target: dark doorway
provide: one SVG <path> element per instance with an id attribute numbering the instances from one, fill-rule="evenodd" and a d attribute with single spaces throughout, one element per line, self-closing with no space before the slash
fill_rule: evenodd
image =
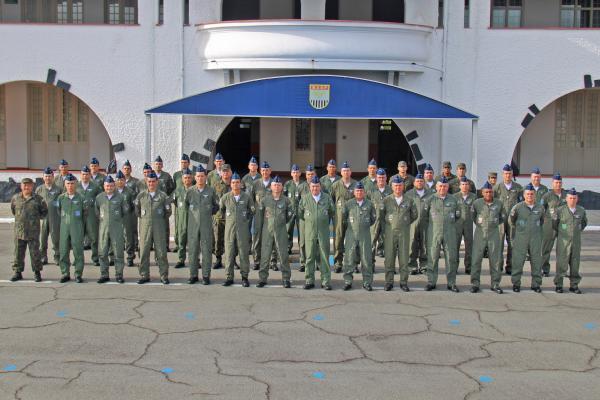
<path id="1" fill-rule="evenodd" d="M 258 20 L 260 17 L 260 0 L 223 0 L 222 7 L 222 21 L 249 20 Z"/>
<path id="2" fill-rule="evenodd" d="M 380 21 L 389 22 L 404 23 L 404 15 L 405 13 L 404 0 L 373 0 L 373 21 Z"/>
<path id="3" fill-rule="evenodd" d="M 217 141 L 214 152 L 222 154 L 226 162 L 231 165 L 232 171 L 237 172 L 242 176 L 247 172 L 248 161 L 252 155 L 259 157 L 258 150 L 259 137 L 260 133 L 259 118 L 253 118 L 235 117 L 222 133 Z"/>
<path id="4" fill-rule="evenodd" d="M 398 172 L 397 166 L 399 161 L 406 161 L 408 164 L 408 173 L 412 175 L 417 174 L 417 164 L 415 160 L 410 146 L 403 133 L 392 120 L 370 120 L 369 130 L 370 134 L 369 159 L 376 158 L 379 167 L 384 168 L 390 177 Z"/>

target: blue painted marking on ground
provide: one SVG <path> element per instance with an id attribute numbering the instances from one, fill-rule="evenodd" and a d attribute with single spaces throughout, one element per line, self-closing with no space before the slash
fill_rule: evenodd
<path id="1" fill-rule="evenodd" d="M 595 322 L 585 323 L 584 327 L 589 330 L 593 330 L 598 328 L 598 324 L 594 323 Z"/>
<path id="2" fill-rule="evenodd" d="M 186 312 L 185 314 L 185 318 L 189 320 L 194 320 L 195 318 L 195 314 L 192 312 Z"/>
<path id="3" fill-rule="evenodd" d="M 490 383 L 494 381 L 495 380 L 491 377 L 486 375 L 483 375 L 479 377 L 479 381 L 483 383 Z"/>
<path id="4" fill-rule="evenodd" d="M 15 371 L 17 370 L 17 366 L 13 364 L 8 364 L 4 366 L 3 371 L 8 372 Z"/>
<path id="5" fill-rule="evenodd" d="M 65 317 L 67 315 L 67 311 L 61 310 L 56 313 L 56 316 L 61 317 Z"/>
<path id="6" fill-rule="evenodd" d="M 317 371 L 312 374 L 314 378 L 319 379 L 321 380 L 325 378 L 325 373 L 321 372 L 322 371 Z"/>
<path id="7" fill-rule="evenodd" d="M 460 325 L 460 320 L 454 319 L 449 321 L 450 324 L 455 326 Z"/>
<path id="8" fill-rule="evenodd" d="M 320 314 L 318 314 L 313 317 L 313 320 L 320 321 L 324 320 L 324 316 Z"/>
<path id="9" fill-rule="evenodd" d="M 175 371 L 171 368 L 167 367 L 168 368 L 163 368 L 161 371 L 162 373 L 169 374 Z"/>

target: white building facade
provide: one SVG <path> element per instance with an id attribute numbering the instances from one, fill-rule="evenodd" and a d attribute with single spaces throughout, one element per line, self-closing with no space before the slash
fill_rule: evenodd
<path id="1" fill-rule="evenodd" d="M 140 176 L 142 164 L 161 154 L 168 170 L 176 170 L 181 153 L 191 154 L 195 163 L 210 164 L 217 150 L 237 169 L 243 169 L 251 154 L 269 162 L 275 171 L 288 171 L 291 163 L 324 167 L 328 159 L 348 160 L 356 172 L 365 172 L 369 158 L 375 158 L 392 173 L 399 159 L 408 161 L 413 171 L 429 162 L 437 171 L 442 161 L 467 162 L 480 185 L 489 171 L 498 171 L 511 160 L 524 174 L 537 165 L 547 176 L 558 170 L 580 189 L 600 190 L 600 1 L 586 0 L 141 0 L 0 0 L 0 169 L 38 169 L 66 158 L 76 168 L 96 155 L 104 167 L 110 159 L 130 160 Z M 316 119 L 181 115 L 146 115 L 145 110 L 196 94 L 256 79 L 309 74 L 338 75 L 372 80 L 412 91 L 477 115 L 476 131 L 469 120 L 401 119 Z"/>

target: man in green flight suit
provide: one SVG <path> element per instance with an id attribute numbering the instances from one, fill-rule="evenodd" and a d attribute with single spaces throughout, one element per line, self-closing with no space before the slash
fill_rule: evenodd
<path id="1" fill-rule="evenodd" d="M 109 252 L 111 252 L 114 258 L 115 272 L 115 278 L 118 283 L 124 283 L 123 275 L 124 263 L 124 226 L 125 216 L 129 213 L 134 211 L 130 207 L 129 201 L 119 194 L 115 189 L 115 181 L 109 174 L 104 180 L 104 192 L 99 194 L 96 198 L 95 207 L 95 212 L 99 220 L 99 251 L 101 275 L 97 282 L 100 284 L 110 281 L 109 274 Z"/>
<path id="2" fill-rule="evenodd" d="M 515 205 L 510 211 L 509 218 L 513 242 L 512 257 L 512 273 L 511 278 L 514 292 L 520 292 L 521 280 L 523 272 L 523 266 L 528 253 L 530 257 L 531 272 L 532 278 L 531 289 L 540 294 L 542 281 L 541 270 L 542 262 L 541 258 L 542 236 L 542 227 L 544 223 L 544 216 L 545 210 L 541 205 L 535 202 L 535 189 L 530 182 L 524 189 L 524 196 L 525 200 Z"/>
<path id="3" fill-rule="evenodd" d="M 292 253 L 294 229 L 298 229 L 298 241 L 300 244 L 300 239 L 299 234 L 300 230 L 299 225 L 299 219 L 296 214 L 298 205 L 300 200 L 300 185 L 302 184 L 301 177 L 301 172 L 299 167 L 296 163 L 291 166 L 291 179 L 286 182 L 283 189 L 283 193 L 291 202 L 293 213 L 293 218 L 287 223 L 288 241 L 288 255 Z M 300 246 L 300 259 L 303 259 L 303 248 Z"/>
<path id="4" fill-rule="evenodd" d="M 462 162 L 457 164 L 457 172 L 456 177 L 449 182 L 450 187 L 449 188 L 449 194 L 455 194 L 461 191 L 461 182 L 464 180 L 461 178 L 466 178 L 469 185 L 469 192 L 476 194 L 476 186 L 474 182 L 466 177 L 466 164 Z"/>
<path id="5" fill-rule="evenodd" d="M 251 157 L 248 163 L 248 168 L 249 172 L 242 177 L 242 190 L 247 192 L 251 192 L 255 183 L 256 183 L 261 176 L 258 172 L 258 164 L 257 160 L 255 156 L 251 156 Z"/>
<path id="6" fill-rule="evenodd" d="M 509 164 L 505 164 L 503 168 L 503 182 L 498 183 L 494 189 L 494 197 L 502 202 L 507 213 L 510 213 L 512 209 L 515 205 L 523 200 L 523 190 L 522 186 L 514 181 L 512 168 Z M 512 268 L 512 253 L 513 249 L 512 238 L 510 232 L 510 223 L 508 217 L 502 226 L 501 224 L 500 230 L 502 253 L 504 249 L 504 240 L 506 240 L 507 248 L 505 268 L 506 274 L 511 274 Z"/>
<path id="7" fill-rule="evenodd" d="M 549 191 L 548 187 L 542 184 L 541 183 L 541 171 L 538 167 L 534 167 L 531 172 L 531 183 L 535 190 L 535 198 L 536 203 L 541 204 L 541 200 L 545 194 Z"/>
<path id="8" fill-rule="evenodd" d="M 163 170 L 163 160 L 159 154 L 155 159 L 153 164 L 155 173 L 158 179 L 158 181 L 164 184 L 161 188 L 161 186 L 157 187 L 168 195 L 166 196 L 171 196 L 174 191 L 176 187 L 171 175 L 167 172 Z M 170 250 L 169 246 L 170 242 L 170 224 L 168 220 L 166 226 L 166 251 L 169 252 Z"/>
<path id="9" fill-rule="evenodd" d="M 190 160 L 187 154 L 183 153 L 180 160 L 180 170 L 174 172 L 172 178 L 175 185 L 175 189 L 171 195 L 171 196 L 175 197 L 177 192 L 180 187 L 184 186 L 182 178 L 185 171 L 190 170 L 190 174 L 192 174 L 191 170 L 189 168 L 190 164 Z M 174 201 L 175 230 L 174 241 L 175 245 L 172 252 L 178 253 L 179 258 L 181 261 L 181 252 L 179 248 L 179 244 L 180 240 L 179 236 L 181 231 L 178 228 L 177 217 L 178 219 L 177 211 L 177 207 L 178 203 Z M 184 263 L 181 264 L 177 263 L 174 268 L 180 268 L 184 267 Z M 190 175 L 190 185 L 193 185 L 193 177 L 194 176 Z M 184 250 L 183 259 L 185 262 L 185 252 Z"/>
<path id="10" fill-rule="evenodd" d="M 436 184 L 436 193 L 427 200 L 424 208 L 423 217 L 423 223 L 428 224 L 428 231 L 427 242 L 428 248 L 427 253 L 428 257 L 427 274 L 428 281 L 425 290 L 430 291 L 436 288 L 438 273 L 438 266 L 440 251 L 443 247 L 444 252 L 447 278 L 447 289 L 458 294 L 459 290 L 456 284 L 457 261 L 456 220 L 461 218 L 461 211 L 456 198 L 448 194 L 449 185 L 446 176 L 442 176 Z"/>
<path id="11" fill-rule="evenodd" d="M 460 182 L 460 191 L 454 194 L 461 210 L 461 217 L 455 221 L 457 232 L 457 245 L 456 262 L 458 268 L 459 262 L 459 256 L 461 241 L 464 241 L 464 248 L 465 253 L 464 258 L 465 274 L 471 274 L 472 257 L 473 235 L 473 219 L 471 213 L 471 207 L 473 203 L 477 198 L 475 192 L 471 190 L 471 181 L 463 175 L 459 178 Z"/>
<path id="12" fill-rule="evenodd" d="M 100 165 L 98 160 L 96 157 L 92 157 L 92 158 L 89 164 L 90 171 L 90 175 L 91 179 L 99 188 L 103 188 L 104 179 L 105 175 L 104 174 L 100 172 Z"/>
<path id="13" fill-rule="evenodd" d="M 59 174 L 56 179 L 56 185 L 64 191 L 64 182 L 66 178 L 66 176 L 70 173 L 69 170 L 69 164 L 65 159 L 61 159 L 59 162 L 58 168 L 59 170 Z"/>
<path id="14" fill-rule="evenodd" d="M 312 176 L 310 183 L 310 194 L 302 197 L 298 209 L 299 218 L 304 222 L 304 242 L 306 254 L 306 269 L 304 290 L 314 289 L 315 271 L 317 265 L 320 265 L 321 280 L 321 287 L 328 291 L 332 289 L 330 281 L 331 275 L 329 264 L 330 243 L 329 222 L 333 217 L 335 213 L 335 206 L 329 194 L 321 191 L 321 184 L 318 177 Z"/>
<path id="15" fill-rule="evenodd" d="M 183 186 L 183 182 L 182 179 L 184 171 L 188 170 L 190 166 L 190 159 L 188 155 L 184 153 L 183 153 L 180 160 L 180 170 L 179 170 L 175 172 L 174 173 L 172 177 L 175 184 L 175 189 L 179 188 L 179 187 Z"/>
<path id="16" fill-rule="evenodd" d="M 434 180 L 436 183 L 440 181 L 442 177 L 445 177 L 448 182 L 449 182 L 456 178 L 456 177 L 457 176 L 452 173 L 452 165 L 450 161 L 443 161 L 442 166 L 442 173 L 434 178 Z"/>
<path id="17" fill-rule="evenodd" d="M 384 291 L 392 291 L 396 259 L 399 264 L 400 286 L 401 290 L 408 292 L 409 261 L 410 247 L 410 228 L 412 223 L 418 219 L 418 210 L 412 198 L 408 196 L 404 195 L 404 182 L 400 176 L 396 175 L 392 180 L 392 187 L 393 193 L 385 198 L 379 209 L 379 219 L 384 226 L 385 244 L 384 250 L 385 256 L 385 280 Z"/>
<path id="18" fill-rule="evenodd" d="M 47 251 L 49 237 L 52 245 L 54 263 L 59 265 L 59 250 L 60 228 L 60 215 L 58 211 L 58 198 L 63 190 L 54 183 L 54 171 L 48 166 L 43 173 L 43 179 L 44 183 L 35 190 L 36 194 L 42 197 L 47 205 L 48 211 L 47 215 L 42 221 L 40 237 L 40 247 L 41 261 L 43 265 L 48 263 Z"/>
<path id="19" fill-rule="evenodd" d="M 369 193 L 375 189 L 377 185 L 377 169 L 378 171 L 377 163 L 375 159 L 371 159 L 368 164 L 367 169 L 368 175 L 364 177 L 361 181 L 363 183 L 367 197 Z"/>
<path id="20" fill-rule="evenodd" d="M 395 176 L 399 176 L 403 180 L 404 184 L 404 191 L 406 192 L 412 188 L 414 184 L 414 177 L 407 172 L 408 168 L 408 163 L 402 160 L 398 162 L 398 174 L 394 175 L 390 178 L 388 183 L 391 185 L 392 180 Z"/>
<path id="21" fill-rule="evenodd" d="M 435 185 L 436 183 L 434 177 L 434 170 L 431 164 L 427 163 L 424 168 L 423 173 L 424 180 L 425 182 L 425 188 L 430 190 L 431 192 L 435 192 Z"/>
<path id="22" fill-rule="evenodd" d="M 124 247 L 127 257 L 127 266 L 134 266 L 133 261 L 135 258 L 137 234 L 137 217 L 135 213 L 134 204 L 135 199 L 137 196 L 126 184 L 126 177 L 120 169 L 115 177 L 116 192 L 122 196 L 129 210 L 123 217 L 124 233 Z"/>
<path id="23" fill-rule="evenodd" d="M 312 181 L 313 177 L 317 176 L 312 164 L 307 164 L 305 171 L 305 176 L 306 180 L 302 182 L 298 185 L 299 198 L 295 212 L 297 219 L 298 217 L 299 235 L 298 242 L 300 250 L 300 263 L 299 272 L 305 272 L 306 266 L 306 250 L 304 238 L 305 233 L 304 228 L 304 220 L 300 219 L 298 211 L 300 203 L 303 197 L 311 197 L 310 182 Z"/>
<path id="24" fill-rule="evenodd" d="M 334 254 L 334 266 L 336 274 L 342 272 L 344 266 L 343 262 L 344 256 L 344 243 L 346 231 L 346 222 L 343 217 L 344 208 L 347 201 L 354 197 L 354 191 L 357 181 L 351 178 L 352 171 L 349 164 L 346 160 L 342 165 L 341 174 L 342 178 L 333 183 L 329 193 L 336 207 L 335 221 Z M 359 272 L 357 264 L 356 267 L 356 272 Z"/>
<path id="25" fill-rule="evenodd" d="M 193 177 L 192 172 L 188 167 L 185 170 L 181 171 L 183 184 L 176 188 L 172 195 L 172 201 L 175 207 L 175 231 L 176 247 L 178 255 L 178 261 L 175 266 L 175 268 L 181 268 L 185 267 L 186 251 L 188 242 L 187 235 L 188 210 L 185 204 L 186 193 L 193 184 Z"/>
<path id="26" fill-rule="evenodd" d="M 225 220 L 225 215 L 219 211 L 214 215 L 213 222 L 213 227 L 214 235 L 213 248 L 216 259 L 216 261 L 213 266 L 213 269 L 218 269 L 223 268 L 222 260 L 222 256 L 224 252 Z M 214 188 L 218 201 L 228 192 L 231 190 L 231 180 L 232 172 L 229 164 L 224 164 L 220 166 L 219 182 L 215 182 L 211 185 L 207 176 L 207 184 Z"/>
<path id="27" fill-rule="evenodd" d="M 226 165 L 223 157 L 220 153 L 216 153 L 214 160 L 214 164 L 215 168 L 209 172 L 207 178 L 207 182 L 209 186 L 213 187 L 220 182 L 222 178 L 221 174 L 223 165 Z"/>
<path id="28" fill-rule="evenodd" d="M 385 170 L 382 167 L 376 170 L 376 186 L 369 192 L 367 192 L 367 197 L 373 204 L 375 210 L 379 210 L 381 205 L 386 197 L 393 193 L 389 185 L 387 185 L 387 178 Z M 383 225 L 384 221 L 380 221 L 378 217 L 375 222 L 371 227 L 372 250 L 373 260 L 373 267 L 375 270 L 375 255 L 384 256 L 384 232 Z"/>
<path id="29" fill-rule="evenodd" d="M 275 250 L 281 263 L 282 279 L 282 284 L 284 288 L 291 288 L 291 272 L 288 254 L 288 238 L 286 226 L 293 219 L 294 208 L 291 200 L 282 194 L 283 190 L 283 186 L 278 175 L 271 180 L 271 193 L 265 195 L 256 208 L 256 220 L 260 222 L 256 225 L 262 226 L 261 237 L 262 254 L 270 254 Z M 264 287 L 267 283 L 269 272 L 269 261 L 267 257 L 263 257 L 260 267 L 258 287 Z"/>
<path id="30" fill-rule="evenodd" d="M 406 192 L 406 196 L 414 202 L 418 212 L 418 218 L 411 224 L 410 231 L 410 248 L 409 265 L 411 268 L 411 275 L 415 275 L 422 274 L 427 269 L 427 254 L 426 250 L 427 246 L 426 242 L 427 236 L 427 225 L 423 223 L 423 215 L 426 200 L 436 191 L 427 187 L 423 175 L 417 174 L 414 181 L 414 187 L 410 190 Z M 433 170 L 430 174 L 433 175 Z"/>
<path id="31" fill-rule="evenodd" d="M 320 178 L 321 187 L 321 191 L 325 192 L 330 194 L 331 186 L 341 178 L 337 173 L 337 168 L 335 159 L 330 159 L 326 167 L 327 173 Z"/>
<path id="32" fill-rule="evenodd" d="M 150 172 L 146 178 L 147 189 L 140 192 L 136 198 L 135 203 L 135 211 L 139 219 L 140 261 L 139 269 L 140 277 L 137 284 L 144 284 L 150 281 L 150 252 L 153 246 L 155 252 L 155 256 L 159 267 L 160 279 L 163 284 L 169 284 L 168 273 L 167 247 L 166 226 L 172 211 L 170 197 L 164 192 L 158 189 L 158 178 L 155 172 Z"/>
<path id="33" fill-rule="evenodd" d="M 573 188 L 567 192 L 566 203 L 558 208 L 553 217 L 552 223 L 554 228 L 557 232 L 557 248 L 556 275 L 554 281 L 556 288 L 556 292 L 562 293 L 563 278 L 568 275 L 570 282 L 570 286 L 569 291 L 580 295 L 582 292 L 579 288 L 581 277 L 579 271 L 581 247 L 581 235 L 588 223 L 585 209 L 577 204 L 578 200 L 578 195 L 575 189 Z"/>
<path id="34" fill-rule="evenodd" d="M 13 268 L 14 274 L 11 279 L 12 283 L 23 279 L 22 274 L 24 270 L 25 254 L 27 247 L 29 247 L 31 266 L 34 273 L 34 279 L 37 283 L 42 281 L 41 275 L 42 265 L 39 245 L 40 229 L 40 220 L 46 218 L 48 211 L 46 203 L 40 195 L 33 193 L 34 181 L 28 177 L 21 180 L 21 192 L 14 195 L 11 200 L 11 211 L 15 218 L 14 233 L 14 257 Z"/>
<path id="35" fill-rule="evenodd" d="M 99 266 L 98 247 L 98 219 L 94 211 L 95 205 L 95 200 L 97 196 L 102 190 L 96 183 L 91 180 L 91 174 L 88 166 L 83 166 L 81 173 L 81 180 L 77 186 L 77 192 L 82 196 L 84 203 L 84 208 L 90 212 L 86 213 L 84 220 L 84 228 L 85 236 L 88 241 L 91 248 L 92 256 L 92 261 L 95 266 Z"/>
<path id="36" fill-rule="evenodd" d="M 263 198 L 267 195 L 271 193 L 271 184 L 272 180 L 271 175 L 271 169 L 270 164 L 266 161 L 262 161 L 260 171 L 261 178 L 254 183 L 249 193 L 253 199 L 255 206 L 259 207 Z M 252 240 L 252 251 L 254 255 L 254 270 L 260 270 L 262 252 L 261 251 L 262 226 L 260 225 L 261 221 L 255 218 L 254 225 L 254 234 Z M 271 269 L 277 270 L 277 262 L 275 253 L 266 255 L 264 256 L 271 259 Z"/>
<path id="37" fill-rule="evenodd" d="M 83 241 L 85 231 L 84 222 L 87 213 L 94 212 L 85 200 L 83 196 L 76 190 L 77 180 L 72 174 L 68 174 L 64 179 L 65 191 L 59 197 L 59 209 L 61 217 L 60 236 L 59 249 L 60 247 L 60 267 L 62 275 L 59 283 L 64 283 L 70 280 L 70 268 L 71 264 L 69 254 L 73 250 L 75 275 L 77 283 L 83 283 L 84 258 Z"/>
<path id="38" fill-rule="evenodd" d="M 363 288 L 368 291 L 372 291 L 372 284 L 374 269 L 371 233 L 370 229 L 377 219 L 376 210 L 372 202 L 365 197 L 365 189 L 362 182 L 357 182 L 354 189 L 353 198 L 346 201 L 341 218 L 345 223 L 346 227 L 344 249 L 345 247 L 344 270 L 344 290 L 350 290 L 352 286 L 354 266 L 360 263 L 362 268 Z"/>
<path id="39" fill-rule="evenodd" d="M 546 221 L 552 221 L 558 207 L 566 204 L 566 192 L 562 187 L 562 176 L 558 173 L 553 176 L 552 185 L 552 190 L 546 193 L 542 198 L 540 202 L 545 210 L 545 217 Z M 556 238 L 556 232 L 550 223 L 548 223 L 543 226 L 542 260 L 542 270 L 543 276 L 548 277 L 550 272 L 550 257 Z"/>
<path id="40" fill-rule="evenodd" d="M 255 210 L 254 202 L 251 196 L 247 193 L 241 190 L 241 179 L 238 173 L 234 173 L 231 178 L 231 191 L 223 195 L 220 200 L 220 213 L 225 216 L 225 231 L 224 242 L 225 240 L 226 279 L 222 286 L 231 286 L 234 282 L 234 267 L 236 255 L 239 255 L 240 263 L 240 271 L 242 279 L 242 287 L 249 287 L 248 274 L 249 276 L 249 248 L 250 226 Z"/>
<path id="41" fill-rule="evenodd" d="M 207 185 L 207 176 L 206 171 L 201 165 L 196 168 L 195 177 L 196 185 L 188 190 L 186 194 L 184 207 L 187 207 L 187 229 L 188 249 L 190 276 L 188 283 L 191 284 L 198 282 L 199 257 L 201 253 L 202 285 L 209 285 L 210 281 L 212 261 L 212 250 L 214 238 L 213 233 L 212 217 L 216 214 L 219 208 L 219 200 L 214 188 Z"/>
<path id="42" fill-rule="evenodd" d="M 494 198 L 492 185 L 486 181 L 481 190 L 482 198 L 475 200 L 471 207 L 471 216 L 476 226 L 473 241 L 471 277 L 471 293 L 479 293 L 482 260 L 487 250 L 489 260 L 491 283 L 491 290 L 499 294 L 503 294 L 503 290 L 499 287 L 502 275 L 502 265 L 501 242 L 499 227 L 503 224 L 507 217 L 506 212 L 500 200 Z"/>

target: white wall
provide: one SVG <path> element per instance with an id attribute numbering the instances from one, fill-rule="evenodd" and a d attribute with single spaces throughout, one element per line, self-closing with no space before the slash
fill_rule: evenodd
<path id="1" fill-rule="evenodd" d="M 288 171 L 291 164 L 291 124 L 290 119 L 284 118 L 261 118 L 260 123 L 260 157 L 261 161 L 268 161 L 273 171 Z"/>
<path id="2" fill-rule="evenodd" d="M 438 22 L 438 0 L 405 0 L 405 23 L 424 25 L 437 27 Z"/>
<path id="3" fill-rule="evenodd" d="M 365 171 L 368 163 L 369 120 L 337 120 L 337 158 L 339 165 L 344 161 L 348 161 L 354 171 Z"/>

